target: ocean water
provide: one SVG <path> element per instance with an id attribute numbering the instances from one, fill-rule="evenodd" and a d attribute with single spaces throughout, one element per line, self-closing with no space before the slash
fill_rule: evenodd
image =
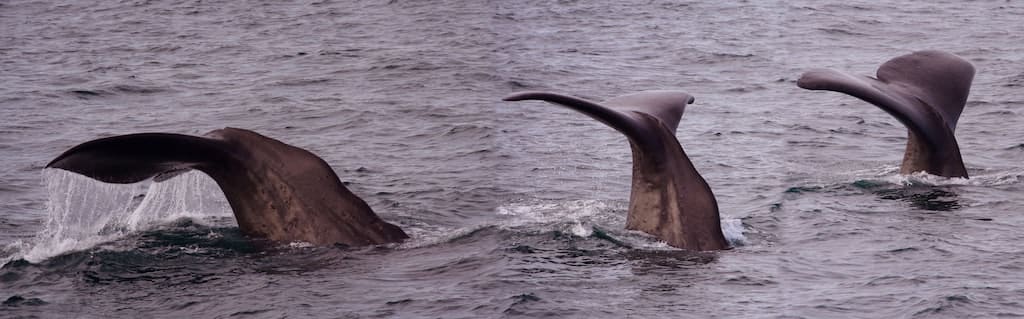
<path id="1" fill-rule="evenodd" d="M 425 318 L 897 318 L 1024 317 L 1024 231 L 1024 128 L 1021 124 L 1024 101 L 1024 4 L 1014 1 L 531 1 L 63 1 L 0 1 L 0 214 L 0 318 L 353 318 L 376 317 Z M 108 185 L 66 172 L 42 169 L 50 160 L 76 144 L 106 136 L 144 132 L 199 134 L 227 126 L 250 129 L 319 154 L 383 218 L 404 228 L 413 238 L 399 245 L 344 248 L 266 242 L 242 236 L 221 193 L 207 176 L 192 172 L 163 183 Z M 501 97 L 519 90 L 551 90 L 598 100 L 652 88 L 681 90 L 697 97 L 680 122 L 677 138 L 717 196 L 731 251 L 698 253 L 676 250 L 644 234 L 623 229 L 628 202 L 631 157 L 626 139 L 614 130 L 573 111 L 541 102 L 501 102 Z M 794 83 L 803 71 L 821 66 L 868 75 L 889 58 L 923 49 L 945 50 L 969 60 L 978 71 L 956 133 L 971 179 L 897 174 L 907 134 L 904 126 L 878 108 L 843 94 L 801 90 Z"/>

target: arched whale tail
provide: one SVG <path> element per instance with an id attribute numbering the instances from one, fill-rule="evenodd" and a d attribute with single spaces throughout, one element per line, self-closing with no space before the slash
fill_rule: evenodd
<path id="1" fill-rule="evenodd" d="M 541 100 L 561 105 L 585 114 L 621 132 L 629 139 L 633 154 L 633 171 L 629 213 L 627 217 L 627 229 L 643 231 L 660 239 L 675 247 L 698 251 L 727 249 L 728 245 L 722 232 L 717 204 L 709 186 L 696 170 L 683 150 L 674 134 L 686 105 L 694 101 L 693 97 L 685 93 L 670 91 L 646 91 L 638 93 L 621 96 L 599 103 L 561 94 L 546 92 L 522 92 L 505 97 L 505 101 Z"/>
<path id="2" fill-rule="evenodd" d="M 82 143 L 65 152 L 50 162 L 46 167 L 68 170 L 107 183 L 134 183 L 149 179 L 192 169 L 205 164 L 211 166 L 228 157 L 227 146 L 223 141 L 186 135 L 159 133 L 142 133 L 103 138 Z"/>
<path id="3" fill-rule="evenodd" d="M 339 243 L 351 246 L 397 242 L 409 238 L 401 229 L 380 219 L 364 201 L 349 191 L 326 162 L 310 152 L 247 130 L 231 128 L 209 132 L 205 137 L 162 133 L 145 133 L 116 136 L 94 140 L 75 146 L 50 162 L 46 167 L 64 169 L 108 183 L 132 183 L 152 178 L 162 180 L 191 169 L 202 171 L 213 178 L 224 193 L 244 234 L 279 241 L 303 241 L 322 245 Z"/>
<path id="4" fill-rule="evenodd" d="M 817 69 L 804 73 L 797 83 L 799 87 L 812 90 L 827 90 L 845 93 L 861 99 L 877 106 L 895 117 L 908 128 L 909 136 L 901 172 L 906 173 L 925 171 L 931 174 L 950 177 L 968 177 L 954 134 L 957 123 L 966 102 L 975 71 L 970 63 L 955 55 L 939 51 L 919 51 L 889 60 L 878 69 L 876 78 L 855 75 L 835 70 Z"/>

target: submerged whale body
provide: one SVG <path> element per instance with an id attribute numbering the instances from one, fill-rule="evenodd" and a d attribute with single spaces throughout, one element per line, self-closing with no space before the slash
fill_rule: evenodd
<path id="1" fill-rule="evenodd" d="M 709 186 L 693 166 L 674 135 L 686 105 L 693 102 L 693 97 L 685 93 L 669 91 L 646 91 L 617 97 L 598 103 L 570 96 L 546 92 L 521 92 L 505 97 L 505 101 L 541 100 L 561 105 L 585 114 L 623 133 L 629 140 L 633 156 L 633 169 L 630 202 L 626 228 L 646 232 L 677 248 L 701 251 L 728 249 L 728 245 L 721 228 L 717 203 Z"/>
<path id="2" fill-rule="evenodd" d="M 116 136 L 94 140 L 75 146 L 52 161 L 45 167 L 64 169 L 107 183 L 133 183 L 152 178 L 159 182 L 191 169 L 201 171 L 213 178 L 224 193 L 231 207 L 240 229 L 246 235 L 278 241 L 302 241 L 320 245 L 340 244 L 354 246 L 399 242 L 409 237 L 399 227 L 381 220 L 364 201 L 349 191 L 326 162 L 310 152 L 248 130 L 233 128 L 226 128 L 209 132 L 203 137 L 162 133 L 147 133 Z"/>
<path id="3" fill-rule="evenodd" d="M 834 70 L 820 69 L 809 71 L 803 74 L 797 83 L 799 87 L 812 90 L 827 90 L 845 93 L 873 104 L 892 115 L 908 128 L 908 140 L 900 173 L 907 174 L 921 171 L 940 176 L 969 178 L 954 134 L 957 122 L 966 102 L 975 71 L 970 63 L 955 55 L 939 51 L 920 51 L 890 59 L 879 67 L 876 78 L 854 75 Z"/>

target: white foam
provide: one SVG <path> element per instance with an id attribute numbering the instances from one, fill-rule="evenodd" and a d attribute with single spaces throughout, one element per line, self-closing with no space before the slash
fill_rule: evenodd
<path id="1" fill-rule="evenodd" d="M 500 226 L 507 228 L 518 228 L 523 226 L 542 225 L 563 225 L 567 222 L 573 222 L 580 223 L 594 218 L 609 217 L 607 213 L 614 209 L 606 203 L 595 200 L 573 200 L 575 201 L 519 203 L 512 203 L 500 206 L 496 210 L 496 214 L 510 217 Z"/>
<path id="2" fill-rule="evenodd" d="M 966 185 L 969 181 L 969 179 L 961 178 L 952 178 L 933 175 L 922 171 L 906 175 L 902 174 L 892 174 L 885 176 L 881 176 L 884 182 L 906 186 L 927 185 L 931 186 L 952 185 Z"/>
<path id="3" fill-rule="evenodd" d="M 981 186 L 994 186 L 1007 185 L 1019 183 L 1024 175 L 1024 168 L 1019 169 L 986 171 L 980 174 L 976 174 L 970 178 L 950 177 L 946 177 L 934 175 L 922 171 L 906 175 L 897 173 L 892 173 L 881 175 L 880 178 L 885 182 L 906 186 L 935 186 L 958 185 Z"/>
<path id="4" fill-rule="evenodd" d="M 22 240 L 17 240 L 13 242 L 7 243 L 4 247 L 0 248 L 0 256 L 5 256 L 0 261 L 0 267 L 6 264 L 10 261 L 20 257 L 19 252 L 24 251 L 30 247 Z"/>
<path id="5" fill-rule="evenodd" d="M 747 244 L 747 239 L 744 234 L 744 230 L 742 220 L 738 218 L 723 218 L 721 221 L 721 225 L 724 236 L 731 246 L 743 246 Z"/>
<path id="6" fill-rule="evenodd" d="M 315 245 L 311 243 L 302 241 L 294 241 L 296 242 L 291 242 L 286 246 L 289 248 L 295 249 L 300 248 L 308 248 L 315 247 Z"/>
<path id="7" fill-rule="evenodd" d="M 996 186 L 1017 184 L 1024 181 L 1024 168 L 996 169 L 984 169 L 979 172 L 971 171 L 971 178 L 947 177 L 933 175 L 923 171 L 909 174 L 900 174 L 900 165 L 885 165 L 878 167 L 846 171 L 838 171 L 832 172 L 836 178 L 833 182 L 844 182 L 851 179 L 872 181 L 903 186 L 947 186 L 956 185 L 979 186 Z"/>
<path id="8" fill-rule="evenodd" d="M 410 249 L 426 247 L 446 243 L 451 241 L 468 235 L 474 232 L 482 229 L 488 227 L 488 225 L 483 224 L 453 229 L 446 228 L 440 229 L 435 229 L 431 231 L 419 230 L 415 234 L 410 232 L 410 236 L 417 240 L 409 240 L 402 243 L 397 247 L 404 249 Z"/>
<path id="9" fill-rule="evenodd" d="M 546 231 L 557 230 L 580 237 L 589 237 L 593 235 L 595 226 L 608 230 L 616 239 L 624 242 L 634 247 L 645 249 L 673 249 L 665 243 L 651 236 L 641 232 L 622 230 L 625 223 L 625 208 L 597 200 L 574 200 L 572 201 L 524 203 L 513 203 L 502 205 L 496 209 L 496 214 L 509 217 L 499 227 L 510 229 L 516 229 L 529 228 L 533 231 Z M 727 241 L 734 246 L 741 246 L 747 244 L 741 219 L 724 217 L 721 221 L 722 229 Z"/>
<path id="10" fill-rule="evenodd" d="M 222 194 L 209 177 L 197 172 L 190 172 L 161 183 L 145 182 L 124 185 L 101 183 L 80 175 L 57 169 L 47 169 L 42 172 L 48 194 L 47 209 L 48 215 L 44 227 L 28 245 L 23 245 L 21 257 L 31 262 L 36 262 L 68 252 L 87 249 L 137 231 L 144 230 L 179 218 L 191 218 L 201 222 L 204 218 L 231 215 Z"/>
<path id="11" fill-rule="evenodd" d="M 583 223 L 575 220 L 570 228 L 570 232 L 575 236 L 580 237 L 588 237 L 594 234 L 593 227 L 586 227 Z"/>

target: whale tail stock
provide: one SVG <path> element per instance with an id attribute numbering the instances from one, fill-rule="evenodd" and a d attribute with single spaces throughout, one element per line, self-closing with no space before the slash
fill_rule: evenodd
<path id="1" fill-rule="evenodd" d="M 364 201 L 349 191 L 326 162 L 310 152 L 245 129 L 226 128 L 213 131 L 203 137 L 163 133 L 147 133 L 113 136 L 83 143 L 68 150 L 49 163 L 46 167 L 64 169 L 107 183 L 132 183 L 154 178 L 159 181 L 192 169 L 201 171 L 213 178 L 224 193 L 244 234 L 279 241 L 303 241 L 321 245 L 340 244 L 353 246 L 396 242 L 409 238 L 401 229 L 380 219 Z"/>
<path id="2" fill-rule="evenodd" d="M 968 177 L 954 133 L 959 118 L 966 103 L 975 71 L 969 62 L 955 55 L 939 51 L 919 51 L 891 59 L 879 67 L 876 77 L 861 76 L 839 71 L 824 69 L 811 70 L 803 74 L 796 84 L 800 87 L 811 90 L 829 90 L 848 94 L 875 105 L 893 116 L 908 128 L 908 142 L 901 169 L 904 174 L 923 171 L 936 175 L 951 177 Z"/>
<path id="3" fill-rule="evenodd" d="M 643 231 L 656 237 L 677 248 L 701 251 L 727 249 L 728 245 L 721 230 L 718 206 L 710 187 L 695 169 L 674 135 L 686 105 L 694 101 L 693 97 L 685 93 L 672 91 L 646 91 L 622 96 L 598 103 L 571 96 L 548 92 L 519 92 L 506 97 L 505 101 L 542 100 L 566 107 L 585 114 L 621 132 L 628 138 L 633 154 L 633 169 L 629 211 L 626 229 Z"/>

